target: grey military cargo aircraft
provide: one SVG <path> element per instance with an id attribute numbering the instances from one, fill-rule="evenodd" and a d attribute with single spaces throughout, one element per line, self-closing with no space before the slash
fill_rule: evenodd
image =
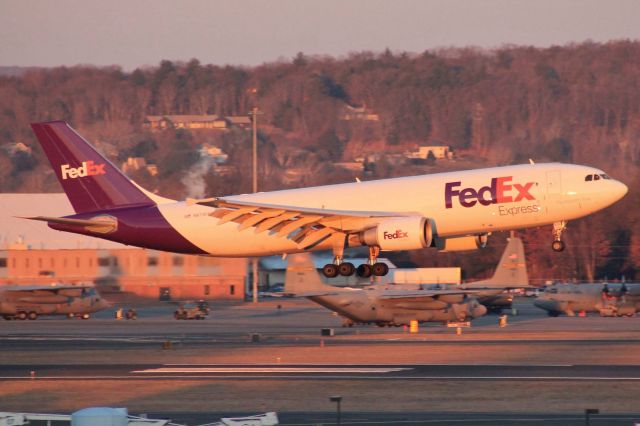
<path id="1" fill-rule="evenodd" d="M 376 324 L 380 326 L 397 326 L 408 325 L 413 320 L 424 322 L 432 321 L 439 322 L 465 321 L 484 315 L 487 309 L 473 296 L 474 290 L 452 289 L 437 290 L 419 289 L 395 289 L 393 285 L 376 285 L 363 288 L 336 287 L 322 283 L 318 272 L 308 254 L 290 256 L 285 281 L 285 293 L 297 296 L 305 297 L 341 315 L 345 320 L 343 325 L 350 326 L 354 324 Z"/>
<path id="2" fill-rule="evenodd" d="M 546 287 L 545 291 L 534 301 L 534 305 L 546 311 L 549 316 L 556 317 L 563 313 L 569 316 L 575 316 L 577 312 L 586 312 L 597 313 L 604 317 L 623 316 L 634 316 L 640 308 L 640 284 L 612 283 L 599 284 L 594 283 L 586 284 L 556 284 Z"/>
<path id="3" fill-rule="evenodd" d="M 101 297 L 93 285 L 64 285 L 54 284 L 49 286 L 9 286 L 0 288 L 0 314 L 6 320 L 18 319 L 23 320 L 27 319 L 34 320 L 43 315 L 63 315 L 88 319 L 90 314 L 102 310 L 110 305 Z"/>
<path id="4" fill-rule="evenodd" d="M 469 290 L 475 290 L 474 295 L 481 304 L 485 306 L 490 313 L 501 313 L 503 309 L 511 309 L 514 295 L 509 290 L 532 288 L 538 288 L 529 286 L 529 282 L 525 258 L 524 246 L 521 239 L 512 236 L 508 241 L 500 260 L 494 272 L 493 276 L 487 279 L 462 284 L 458 286 L 434 284 L 421 284 L 419 288 L 427 290 L 454 288 Z M 411 285 L 397 284 L 396 288 L 411 288 Z"/>
<path id="5" fill-rule="evenodd" d="M 361 323 L 372 323 L 382 326 L 399 326 L 409 324 L 412 319 L 421 322 L 440 322 L 444 323 L 470 320 L 486 314 L 488 305 L 493 311 L 507 306 L 511 307 L 512 295 L 503 293 L 506 289 L 528 287 L 528 279 L 522 241 L 518 238 L 511 237 L 509 241 L 494 274 L 491 278 L 458 286 L 390 284 L 378 284 L 362 288 L 342 288 L 323 284 L 308 255 L 296 255 L 290 257 L 285 280 L 285 293 L 305 297 L 341 315 L 344 319 L 344 325 L 351 325 Z"/>

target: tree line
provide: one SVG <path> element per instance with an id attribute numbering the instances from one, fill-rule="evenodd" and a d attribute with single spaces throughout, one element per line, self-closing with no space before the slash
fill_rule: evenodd
<path id="1" fill-rule="evenodd" d="M 455 48 L 412 54 L 401 52 L 357 52 L 340 59 L 299 54 L 293 60 L 268 63 L 251 68 L 202 64 L 196 59 L 184 63 L 163 61 L 157 66 L 126 72 L 116 67 L 101 68 L 85 66 L 28 70 L 20 75 L 0 76 L 0 160 L 0 189 L 4 191 L 59 191 L 58 185 L 28 126 L 31 121 L 67 120 L 116 162 L 131 156 L 143 156 L 159 166 L 160 174 L 154 177 L 141 170 L 134 177 L 144 185 L 180 199 L 189 193 L 181 176 L 197 162 L 196 147 L 207 142 L 223 147 L 233 167 L 223 177 L 210 171 L 202 176 L 211 195 L 250 191 L 250 132 L 235 129 L 229 132 L 171 130 L 153 133 L 141 126 L 146 115 L 187 114 L 246 115 L 254 105 L 260 107 L 261 190 L 353 180 L 354 174 L 335 167 L 334 163 L 376 153 L 378 159 L 368 169 L 366 179 L 436 171 L 458 167 L 515 164 L 530 160 L 572 162 L 599 167 L 628 184 L 631 191 L 621 203 L 591 218 L 570 224 L 567 251 L 560 255 L 550 252 L 551 231 L 544 228 L 524 232 L 534 277 L 541 279 L 558 277 L 579 279 L 617 278 L 623 274 L 632 280 L 640 263 L 640 222 L 637 210 L 640 155 L 640 42 L 618 41 L 607 43 L 585 43 L 545 48 L 509 46 L 494 50 Z M 448 144 L 460 160 L 456 164 L 400 165 L 387 159 L 392 155 L 421 145 Z M 485 273 L 500 254 L 490 250 L 470 256 L 438 255 L 415 253 L 400 255 L 399 260 L 422 265 L 461 262 L 470 272 Z M 362 108 L 378 116 L 377 120 L 343 119 L 346 107 Z M 287 169 L 300 169 L 304 175 L 291 185 L 284 176 Z M 31 151 L 8 148 L 18 142 L 24 143 Z"/>

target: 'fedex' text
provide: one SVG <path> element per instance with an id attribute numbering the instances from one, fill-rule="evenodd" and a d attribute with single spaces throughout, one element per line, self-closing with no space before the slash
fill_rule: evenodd
<path id="1" fill-rule="evenodd" d="M 461 206 L 466 207 L 472 207 L 478 203 L 485 206 L 493 204 L 516 202 L 536 199 L 529 193 L 535 182 L 530 182 L 523 184 L 511 183 L 513 176 L 506 176 L 504 177 L 492 178 L 490 186 L 484 186 L 477 190 L 473 188 L 458 189 L 461 185 L 461 181 L 453 182 L 449 182 L 445 184 L 445 204 L 447 209 L 452 208 L 454 197 L 457 198 Z"/>
<path id="2" fill-rule="evenodd" d="M 84 161 L 80 167 L 74 168 L 67 164 L 61 166 L 61 174 L 63 180 L 89 176 L 101 175 L 105 174 L 105 164 L 96 164 L 92 161 Z"/>
<path id="3" fill-rule="evenodd" d="M 408 232 L 404 232 L 401 230 L 397 230 L 393 233 L 390 233 L 386 231 L 383 232 L 383 237 L 385 240 L 388 239 L 393 239 L 404 238 L 408 237 Z"/>

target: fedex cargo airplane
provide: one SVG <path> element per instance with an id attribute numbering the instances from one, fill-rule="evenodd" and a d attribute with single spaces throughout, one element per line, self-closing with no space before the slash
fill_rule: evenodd
<path id="1" fill-rule="evenodd" d="M 386 264 L 376 261 L 380 251 L 411 250 L 432 247 L 447 251 L 471 250 L 485 246 L 490 232 L 548 225 L 553 225 L 553 250 L 560 251 L 565 248 L 561 238 L 567 221 L 586 216 L 613 204 L 627 193 L 628 187 L 596 168 L 560 163 L 518 165 L 267 192 L 201 199 L 171 200 L 146 191 L 128 178 L 65 122 L 56 121 L 31 124 L 35 133 L 76 213 L 62 217 L 32 217 L 28 219 L 45 221 L 53 229 L 87 235 L 145 248 L 181 253 L 228 257 L 260 256 L 329 249 L 333 251 L 334 263 L 325 265 L 322 272 L 329 277 L 357 273 L 361 276 L 384 275 L 389 271 Z M 369 263 L 356 267 L 343 259 L 344 248 L 360 246 L 369 247 Z"/>

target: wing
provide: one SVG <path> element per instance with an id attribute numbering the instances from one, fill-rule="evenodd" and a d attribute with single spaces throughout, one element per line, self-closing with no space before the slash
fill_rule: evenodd
<path id="1" fill-rule="evenodd" d="M 429 299 L 437 299 L 438 296 L 451 295 L 473 295 L 481 292 L 482 291 L 472 290 L 457 289 L 455 290 L 417 290 L 413 291 L 397 290 L 391 290 L 383 292 L 378 298 L 386 300 L 401 299 L 410 299 L 415 301 Z"/>
<path id="2" fill-rule="evenodd" d="M 307 250 L 335 235 L 345 237 L 349 234 L 361 231 L 375 225 L 386 218 L 410 216 L 415 213 L 336 210 L 317 208 L 309 208 L 232 200 L 225 197 L 195 200 L 189 199 L 187 203 L 207 206 L 217 208 L 211 215 L 219 219 L 218 224 L 233 222 L 238 223 L 241 230 L 253 227 L 256 233 L 271 232 L 279 236 L 289 238 L 297 244 L 300 249 Z"/>
<path id="3" fill-rule="evenodd" d="M 15 285 L 11 286 L 2 287 L 2 291 L 11 292 L 45 292 L 56 293 L 61 290 L 77 289 L 81 290 L 95 287 L 92 285 L 52 285 L 48 286 L 44 285 L 25 285 L 23 286 L 19 285 Z"/>
<path id="4" fill-rule="evenodd" d="M 61 290 L 82 290 L 93 286 L 83 286 L 64 285 L 60 286 L 13 286 L 2 290 L 2 297 L 5 301 L 17 303 L 52 304 L 58 304 L 69 303 L 73 297 L 65 293 L 60 294 Z"/>

